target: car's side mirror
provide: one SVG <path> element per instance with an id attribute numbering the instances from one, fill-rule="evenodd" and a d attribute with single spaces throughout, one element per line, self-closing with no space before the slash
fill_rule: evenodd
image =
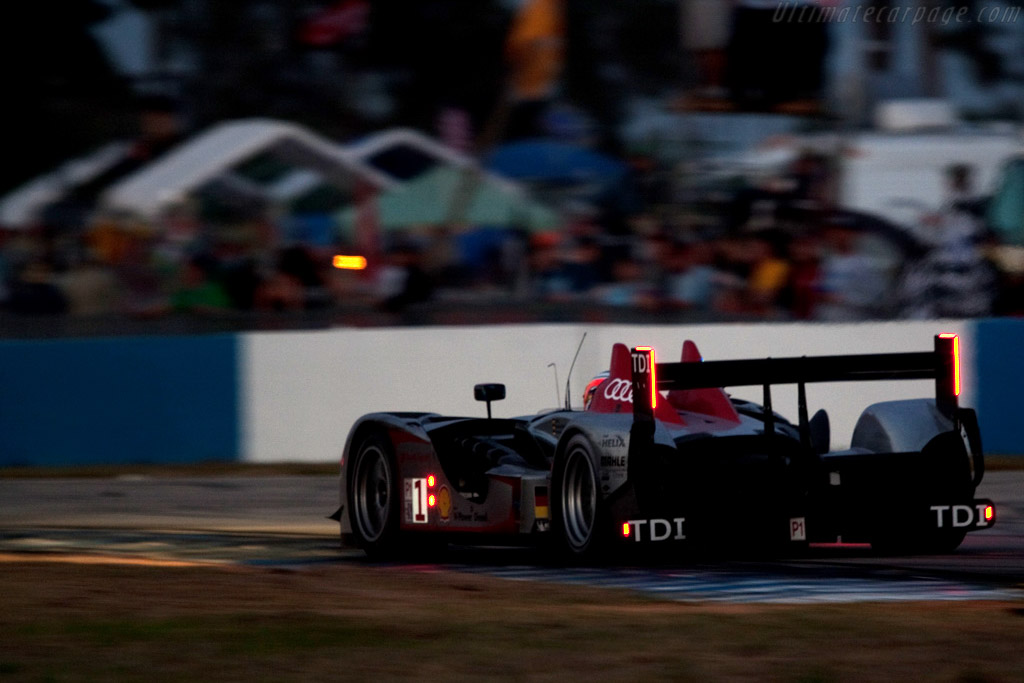
<path id="1" fill-rule="evenodd" d="M 485 401 L 487 404 L 487 417 L 491 418 L 491 401 L 503 400 L 506 396 L 506 389 L 505 384 L 495 383 L 489 384 L 478 384 L 474 386 L 474 398 L 478 401 Z"/>

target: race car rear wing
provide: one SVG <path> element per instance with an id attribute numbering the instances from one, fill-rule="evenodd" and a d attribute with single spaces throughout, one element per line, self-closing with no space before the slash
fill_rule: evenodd
<path id="1" fill-rule="evenodd" d="M 934 337 L 934 350 L 922 352 L 713 361 L 694 363 L 656 363 L 653 348 L 638 347 L 631 349 L 634 418 L 643 421 L 652 420 L 661 390 L 746 386 L 764 386 L 764 417 L 766 433 L 774 432 L 774 416 L 771 405 L 771 384 L 797 384 L 800 428 L 802 435 L 807 433 L 806 383 L 887 380 L 934 379 L 937 407 L 955 423 L 959 422 L 958 398 L 961 390 L 961 379 L 959 361 L 959 340 L 956 334 L 941 334 Z"/>

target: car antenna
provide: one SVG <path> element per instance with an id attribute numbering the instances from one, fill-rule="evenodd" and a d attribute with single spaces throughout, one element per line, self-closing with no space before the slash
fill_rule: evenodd
<path id="1" fill-rule="evenodd" d="M 566 394 L 565 407 L 566 410 L 571 410 L 570 385 L 571 375 L 580 351 L 588 333 L 584 332 L 575 354 L 567 376 L 565 394 Z"/>
<path id="2" fill-rule="evenodd" d="M 556 401 L 554 405 L 557 406 L 561 403 L 559 392 L 559 387 L 557 371 L 557 364 L 554 361 L 546 366 L 554 369 L 554 378 L 556 393 Z"/>

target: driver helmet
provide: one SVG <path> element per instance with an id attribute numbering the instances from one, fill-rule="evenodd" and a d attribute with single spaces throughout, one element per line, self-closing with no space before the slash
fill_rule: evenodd
<path id="1" fill-rule="evenodd" d="M 594 377 L 586 386 L 583 397 L 583 404 L 584 410 L 588 410 L 596 393 L 597 389 L 609 376 L 609 372 L 605 371 Z"/>

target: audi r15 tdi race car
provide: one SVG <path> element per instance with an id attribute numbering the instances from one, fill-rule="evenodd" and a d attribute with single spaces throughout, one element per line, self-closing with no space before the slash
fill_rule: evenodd
<path id="1" fill-rule="evenodd" d="M 341 459 L 339 519 L 343 541 L 353 541 L 371 555 L 389 555 L 426 544 L 544 543 L 569 558 L 588 558 L 614 549 L 681 548 L 774 552 L 801 551 L 811 543 L 866 543 L 885 551 L 941 552 L 954 550 L 968 532 L 993 526 L 996 517 L 992 501 L 974 497 L 985 468 L 975 411 L 960 407 L 959 339 L 954 335 L 938 335 L 932 350 L 923 352 L 703 362 L 695 344 L 684 342 L 681 363 L 656 363 L 652 348 L 614 345 L 608 375 L 598 381 L 584 410 L 561 409 L 518 418 L 491 418 L 491 402 L 505 397 L 504 384 L 478 384 L 474 389 L 476 399 L 487 402 L 487 418 L 449 417 L 433 413 L 373 413 L 360 418 L 352 428 Z M 808 418 L 806 383 L 934 378 L 935 397 L 875 403 L 862 411 L 847 449 L 831 451 L 829 421 L 823 410 Z M 798 415 L 794 423 L 773 412 L 771 387 L 780 384 L 798 385 Z M 762 404 L 730 398 L 722 387 L 762 386 Z"/>

